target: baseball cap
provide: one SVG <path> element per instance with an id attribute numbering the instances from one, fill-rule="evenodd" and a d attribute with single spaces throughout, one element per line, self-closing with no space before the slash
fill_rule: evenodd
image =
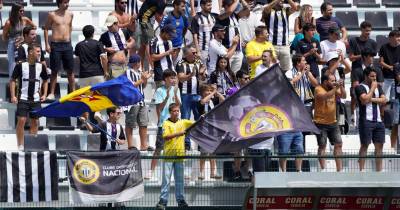
<path id="1" fill-rule="evenodd" d="M 136 63 L 140 62 L 141 59 L 139 55 L 135 54 L 134 54 L 130 56 L 129 59 L 129 63 Z"/>
<path id="2" fill-rule="evenodd" d="M 118 20 L 117 17 L 116 17 L 113 15 L 109 15 L 106 19 L 104 26 L 106 27 L 110 27 L 111 26 L 115 23 L 117 22 L 118 24 Z"/>
<path id="3" fill-rule="evenodd" d="M 172 37 L 174 37 L 172 38 L 176 37 L 176 29 L 172 24 L 169 24 L 165 25 L 165 26 L 161 28 L 161 33 L 167 33 Z"/>
<path id="4" fill-rule="evenodd" d="M 328 52 L 327 55 L 327 62 L 329 62 L 333 59 L 338 59 L 339 57 L 338 53 L 335 51 L 331 51 L 333 52 Z"/>
<path id="5" fill-rule="evenodd" d="M 213 33 L 220 30 L 225 30 L 226 27 L 219 24 L 215 24 L 212 29 L 212 31 Z"/>

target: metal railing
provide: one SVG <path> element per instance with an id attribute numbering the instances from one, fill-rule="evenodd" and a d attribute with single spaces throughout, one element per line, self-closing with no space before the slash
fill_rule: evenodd
<path id="1" fill-rule="evenodd" d="M 267 155 L 250 155 L 246 154 L 242 155 L 238 154 L 213 155 L 203 156 L 198 153 L 184 156 L 185 174 L 185 198 L 189 206 L 220 206 L 221 209 L 235 207 L 240 207 L 243 203 L 247 191 L 252 185 L 251 181 L 252 173 L 252 160 L 259 159 L 266 159 L 266 171 L 277 173 L 286 173 L 279 170 L 279 159 L 287 159 L 287 173 L 296 172 L 294 161 L 297 157 L 303 160 L 302 174 L 309 171 L 316 172 L 321 171 L 318 160 L 322 158 L 326 159 L 326 171 L 336 171 L 335 161 L 336 157 L 331 153 L 327 153 L 327 155 L 322 157 L 313 152 L 312 154 L 296 155 L 279 155 L 275 154 Z M 149 152 L 144 152 L 141 157 L 142 171 L 144 179 L 145 195 L 140 199 L 119 204 L 128 207 L 153 207 L 158 203 L 162 178 L 162 162 L 166 159 L 175 158 L 168 156 L 161 156 L 155 157 Z M 59 179 L 59 200 L 52 202 L 24 203 L 0 203 L 0 208 L 21 207 L 97 207 L 106 205 L 108 204 L 94 204 L 86 205 L 70 204 L 68 192 L 69 188 L 66 159 L 65 155 L 58 155 Z M 345 151 L 340 158 L 343 162 L 343 173 L 360 173 L 358 162 L 360 158 L 357 151 Z M 400 171 L 400 155 L 395 154 L 385 151 L 383 156 L 378 157 L 383 160 L 383 172 L 387 173 Z M 373 153 L 369 153 L 364 157 L 366 161 L 365 168 L 365 172 L 371 172 L 375 170 L 375 161 L 376 157 Z M 176 206 L 174 191 L 174 181 L 172 181 L 170 190 L 168 206 Z M 151 164 L 152 160 L 159 160 L 153 174 L 149 174 Z M 212 173 L 210 166 L 210 160 L 215 160 L 216 164 L 214 173 Z M 200 162 L 205 161 L 203 172 L 200 174 Z"/>

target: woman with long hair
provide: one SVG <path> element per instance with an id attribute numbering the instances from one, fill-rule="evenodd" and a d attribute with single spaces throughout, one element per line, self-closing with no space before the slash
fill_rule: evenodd
<path id="1" fill-rule="evenodd" d="M 22 31 L 25 26 L 30 25 L 36 27 L 34 23 L 28 18 L 24 16 L 24 9 L 23 5 L 16 3 L 15 2 L 12 6 L 9 19 L 5 23 L 3 30 L 3 34 L 2 37 L 4 41 L 8 41 L 7 56 L 8 54 L 8 65 L 9 77 L 11 77 L 15 64 L 15 51 L 18 47 L 23 41 Z"/>
<path id="2" fill-rule="evenodd" d="M 219 56 L 217 60 L 216 69 L 210 74 L 210 78 L 209 83 L 216 86 L 218 92 L 225 96 L 227 95 L 227 91 L 231 88 L 235 87 L 236 86 L 235 82 L 236 80 L 234 72 L 230 69 L 229 60 L 228 58 Z"/>
<path id="3" fill-rule="evenodd" d="M 291 49 L 294 50 L 297 48 L 297 43 L 304 38 L 302 31 L 303 26 L 307 23 L 310 23 L 314 25 L 315 27 L 316 23 L 316 18 L 313 17 L 313 10 L 312 6 L 308 4 L 303 4 L 305 5 L 302 5 L 300 10 L 299 15 L 295 20 L 294 31 L 296 35 L 295 36 L 293 40 L 291 45 Z M 315 32 L 314 37 L 315 39 L 319 41 L 320 41 L 319 34 Z"/>

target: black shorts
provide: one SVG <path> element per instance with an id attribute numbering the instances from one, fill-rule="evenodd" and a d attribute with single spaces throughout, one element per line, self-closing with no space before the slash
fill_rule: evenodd
<path id="1" fill-rule="evenodd" d="M 360 120 L 359 125 L 359 129 L 360 143 L 365 145 L 369 145 L 372 141 L 375 145 L 375 143 L 381 143 L 381 144 L 385 143 L 385 128 L 383 123 L 382 122 L 378 122 L 364 121 Z"/>
<path id="2" fill-rule="evenodd" d="M 156 149 L 160 151 L 163 150 L 164 145 L 164 141 L 162 137 L 162 127 L 158 127 L 157 131 L 156 142 Z"/>
<path id="3" fill-rule="evenodd" d="M 53 72 L 57 72 L 59 71 L 61 67 L 61 63 L 62 63 L 64 71 L 68 72 L 69 73 L 73 72 L 74 66 L 73 53 L 73 49 L 71 43 L 72 42 L 51 42 L 50 47 L 51 45 L 50 62 L 50 68 Z"/>
<path id="4" fill-rule="evenodd" d="M 39 118 L 39 116 L 32 113 L 31 112 L 35 110 L 37 110 L 41 108 L 40 102 L 32 102 L 28 101 L 20 100 L 17 105 L 17 114 L 16 112 L 17 117 L 28 117 L 28 113 L 30 118 L 35 119 Z"/>
<path id="5" fill-rule="evenodd" d="M 317 128 L 320 130 L 320 134 L 316 134 L 318 146 L 322 146 L 327 144 L 327 140 L 329 140 L 330 144 L 333 145 L 338 144 L 342 144 L 341 134 L 339 126 L 337 124 L 327 125 L 320 124 L 316 124 Z"/>

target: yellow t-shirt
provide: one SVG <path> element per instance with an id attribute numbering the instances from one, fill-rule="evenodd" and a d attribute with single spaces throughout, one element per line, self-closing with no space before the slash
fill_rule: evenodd
<path id="1" fill-rule="evenodd" d="M 265 41 L 264 43 L 260 43 L 256 41 L 253 38 L 253 40 L 247 43 L 245 51 L 246 55 L 246 57 L 251 56 L 261 56 L 264 51 L 267 50 L 272 50 L 274 58 L 275 56 L 276 58 L 276 53 L 274 47 L 271 42 Z M 255 71 L 257 66 L 261 64 L 262 64 L 262 60 L 259 60 L 259 61 L 251 63 L 250 67 L 251 65 L 250 77 L 253 78 L 255 77 Z"/>
<path id="2" fill-rule="evenodd" d="M 318 86 L 315 88 L 314 111 L 314 122 L 318 124 L 329 125 L 335 124 L 336 122 L 336 97 L 337 96 L 333 95 L 327 99 L 324 100 L 317 97 L 318 94 L 324 94 L 327 92 L 322 86 Z"/>
<path id="3" fill-rule="evenodd" d="M 164 156 L 184 156 L 185 154 L 185 142 L 184 144 L 185 135 L 181 135 L 181 136 L 176 137 L 169 140 L 165 141 L 164 146 Z M 171 121 L 169 119 L 165 121 L 164 122 L 162 127 L 163 133 L 163 138 L 170 135 L 184 131 L 194 123 L 194 121 L 184 119 L 180 119 L 176 122 L 175 123 Z M 177 159 L 173 160 L 174 159 L 170 160 L 167 161 L 177 161 Z"/>

